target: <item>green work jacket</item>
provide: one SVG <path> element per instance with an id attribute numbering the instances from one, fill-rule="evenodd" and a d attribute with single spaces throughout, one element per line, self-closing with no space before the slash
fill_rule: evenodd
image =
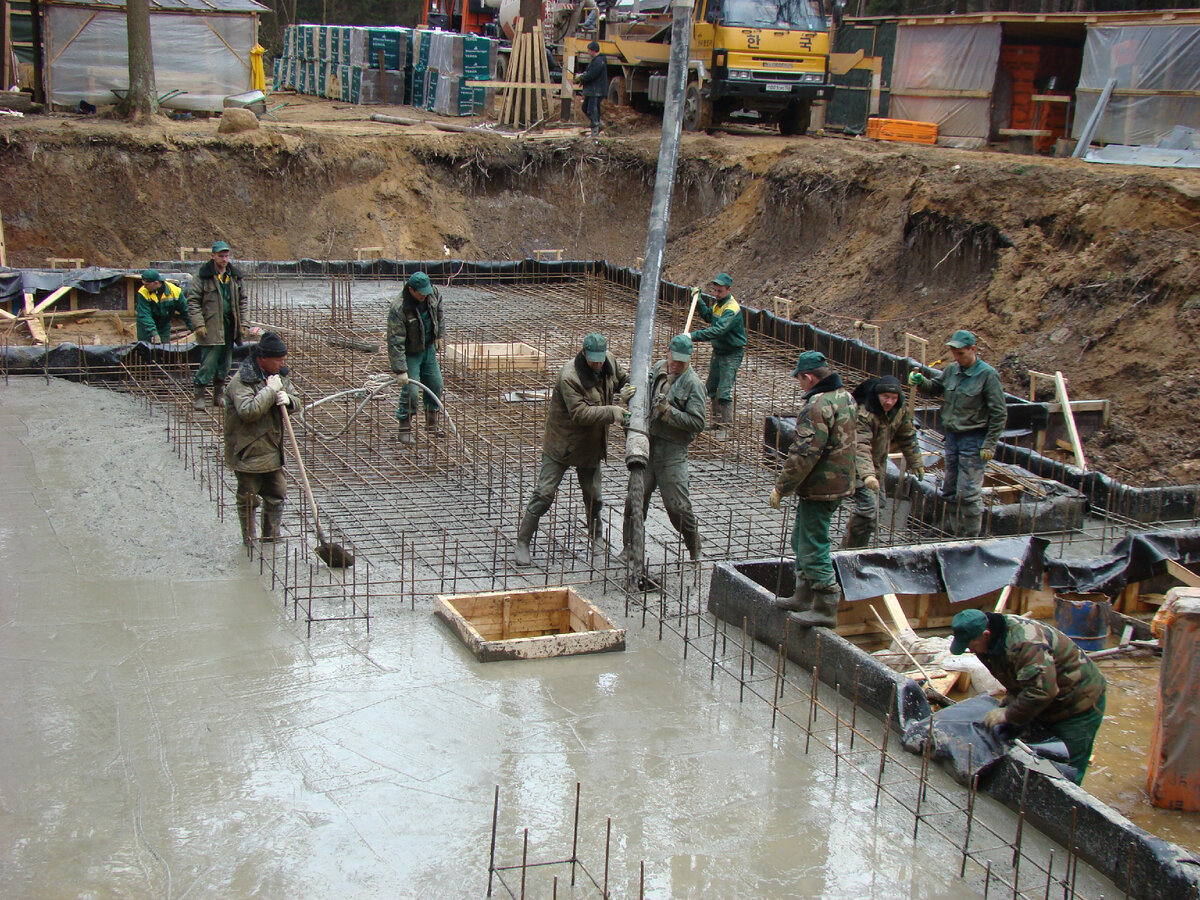
<path id="1" fill-rule="evenodd" d="M 797 418 L 795 434 L 782 469 L 776 480 L 776 488 L 782 497 L 795 492 L 800 499 L 826 501 L 839 500 L 854 492 L 856 471 L 855 429 L 856 407 L 850 393 L 843 388 L 840 377 L 834 372 L 805 395 L 806 405 Z"/>
<path id="2" fill-rule="evenodd" d="M 745 324 L 739 304 L 732 294 L 714 307 L 709 306 L 702 295 L 697 304 L 697 312 L 704 321 L 711 323 L 709 328 L 693 331 L 690 335 L 693 341 L 711 341 L 714 353 L 730 353 L 743 348 L 748 344 Z"/>
<path id="3" fill-rule="evenodd" d="M 940 420 L 944 429 L 955 432 L 962 432 L 986 429 L 983 449 L 994 450 L 1000 439 L 1007 417 L 1004 394 L 997 371 L 979 358 L 964 372 L 956 362 L 947 365 L 940 376 L 925 381 L 920 387 L 923 393 L 945 398 Z"/>
<path id="4" fill-rule="evenodd" d="M 662 359 L 651 372 L 648 397 L 649 409 L 649 434 L 652 441 L 660 440 L 684 446 L 689 445 L 699 433 L 704 431 L 706 424 L 706 392 L 704 384 L 690 366 L 672 382 L 669 377 L 668 362 Z M 654 408 L 659 395 L 665 392 L 669 403 L 663 415 L 655 415 Z"/>
<path id="5" fill-rule="evenodd" d="M 139 288 L 135 296 L 135 311 L 137 327 L 137 340 L 142 341 L 150 341 L 155 333 L 169 338 L 172 314 L 178 313 L 186 325 L 191 329 L 186 302 L 179 286 L 173 283 L 164 281 L 162 289 L 157 292 L 152 292 L 144 285 Z"/>

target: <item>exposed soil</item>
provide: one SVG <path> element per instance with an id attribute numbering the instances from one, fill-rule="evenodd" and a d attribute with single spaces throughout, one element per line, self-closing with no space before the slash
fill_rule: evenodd
<path id="1" fill-rule="evenodd" d="M 1113 422 L 1085 446 L 1093 465 L 1139 482 L 1200 481 L 1200 390 L 1196 327 L 1200 322 L 1200 172 L 1127 167 L 820 136 L 786 139 L 755 128 L 737 127 L 710 134 L 686 134 L 681 151 L 664 276 L 678 282 L 704 282 L 718 269 L 732 273 L 738 298 L 758 307 L 778 294 L 800 301 L 797 317 L 848 335 L 860 320 L 880 325 L 882 348 L 901 353 L 905 331 L 931 338 L 931 358 L 951 329 L 968 326 L 980 336 L 983 356 L 998 367 L 1008 391 L 1028 393 L 1028 370 L 1065 372 L 1073 398 L 1110 398 Z M 91 264 L 137 267 L 224 236 L 241 258 L 353 258 L 355 248 L 379 246 L 401 258 L 513 259 L 543 248 L 563 248 L 568 256 L 632 264 L 642 253 L 658 148 L 657 120 L 620 109 L 598 142 L 569 127 L 521 137 L 439 132 L 430 116 L 405 107 L 365 108 L 295 97 L 256 133 L 218 136 L 215 120 L 167 121 L 135 129 L 105 118 L 40 117 L 0 122 L 0 198 L 11 265 L 35 266 L 50 256 L 83 257 Z M 368 121 L 374 111 L 423 119 L 419 126 L 399 126 Z"/>

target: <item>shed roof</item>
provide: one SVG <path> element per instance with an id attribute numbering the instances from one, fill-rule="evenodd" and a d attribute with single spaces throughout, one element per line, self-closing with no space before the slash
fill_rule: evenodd
<path id="1" fill-rule="evenodd" d="M 268 7 L 253 0 L 150 0 L 151 12 L 239 13 L 260 13 L 269 11 Z M 124 10 L 126 0 L 44 0 L 46 6 L 73 6 L 97 9 Z"/>

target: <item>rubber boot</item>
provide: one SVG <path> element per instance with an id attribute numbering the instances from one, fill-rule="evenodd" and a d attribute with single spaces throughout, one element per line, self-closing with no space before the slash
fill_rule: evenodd
<path id="1" fill-rule="evenodd" d="M 789 598 L 777 597 L 775 601 L 776 608 L 791 612 L 806 612 L 812 609 L 813 603 L 813 595 L 811 585 L 806 578 L 797 573 L 794 594 Z"/>
<path id="2" fill-rule="evenodd" d="M 280 525 L 283 508 L 283 503 L 270 503 L 264 502 L 262 514 L 261 541 L 265 543 L 272 543 L 280 540 Z"/>
<path id="3" fill-rule="evenodd" d="M 415 445 L 415 437 L 412 431 L 411 419 L 399 420 L 398 439 L 400 444 L 406 447 L 411 447 Z"/>
<path id="4" fill-rule="evenodd" d="M 588 522 L 587 534 L 592 546 L 593 557 L 597 559 L 603 559 L 607 557 L 608 551 L 608 544 L 604 534 L 603 524 L 597 509 L 597 514 Z"/>
<path id="5" fill-rule="evenodd" d="M 859 549 L 868 547 L 874 530 L 874 523 L 869 519 L 853 514 L 848 521 L 847 528 L 840 549 Z"/>
<path id="6" fill-rule="evenodd" d="M 695 531 L 684 535 L 684 543 L 688 550 L 690 558 L 693 562 L 698 561 L 702 558 L 702 544 L 699 532 Z"/>
<path id="7" fill-rule="evenodd" d="M 982 524 L 982 513 L 959 513 L 958 520 L 958 526 L 955 532 L 958 537 L 966 539 L 977 538 L 980 536 Z"/>
<path id="8" fill-rule="evenodd" d="M 714 398 L 711 401 L 711 413 L 708 425 L 708 430 L 718 430 L 721 426 L 721 414 L 719 401 Z"/>
<path id="9" fill-rule="evenodd" d="M 236 499 L 236 503 L 242 535 L 243 545 L 248 547 L 252 545 L 255 539 L 255 515 L 258 499 L 256 495 L 250 494 L 243 495 L 239 494 Z"/>
<path id="10" fill-rule="evenodd" d="M 527 567 L 532 565 L 530 542 L 538 526 L 539 517 L 526 510 L 523 516 L 518 529 L 514 558 L 516 566 Z"/>
<path id="11" fill-rule="evenodd" d="M 209 387 L 205 385 L 195 384 L 192 408 L 198 411 L 203 411 L 207 406 L 207 398 Z"/>
<path id="12" fill-rule="evenodd" d="M 826 586 L 814 587 L 812 592 L 813 602 L 812 609 L 798 614 L 793 617 L 793 621 L 803 627 L 814 627 L 819 626 L 833 628 L 837 625 L 837 608 L 842 596 L 839 586 L 835 584 Z"/>
<path id="13" fill-rule="evenodd" d="M 443 428 L 440 424 L 440 411 L 427 409 L 425 415 L 425 421 L 429 436 L 435 438 L 444 438 L 446 434 Z"/>
<path id="14" fill-rule="evenodd" d="M 732 401 L 718 401 L 716 405 L 716 414 L 718 421 L 718 431 L 716 436 L 720 439 L 725 439 L 730 435 L 733 421 L 732 406 Z"/>
<path id="15" fill-rule="evenodd" d="M 218 382 L 214 381 L 212 388 L 212 407 L 219 407 L 223 405 L 224 386 L 224 382 Z"/>

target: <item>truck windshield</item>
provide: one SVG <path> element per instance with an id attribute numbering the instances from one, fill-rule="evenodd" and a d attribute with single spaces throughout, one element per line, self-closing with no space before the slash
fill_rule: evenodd
<path id="1" fill-rule="evenodd" d="M 721 24 L 728 26 L 775 28 L 816 31 L 827 31 L 827 25 L 821 12 L 819 0 L 725 0 L 720 8 L 723 15 Z"/>

